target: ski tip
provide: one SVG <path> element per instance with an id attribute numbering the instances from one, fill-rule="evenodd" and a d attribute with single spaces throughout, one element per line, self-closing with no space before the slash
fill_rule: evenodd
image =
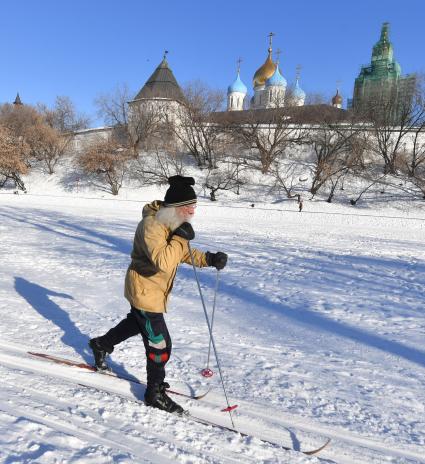
<path id="1" fill-rule="evenodd" d="M 230 412 L 234 410 L 238 407 L 238 405 L 234 405 L 232 406 L 228 406 L 228 407 L 221 410 L 223 412 Z"/>
<path id="2" fill-rule="evenodd" d="M 211 390 L 211 388 L 209 389 L 204 393 L 194 396 L 193 399 L 198 400 L 203 399 Z"/>
<path id="3" fill-rule="evenodd" d="M 328 446 L 328 445 L 331 441 L 330 437 L 322 446 L 314 450 L 306 451 L 303 452 L 303 454 L 308 455 L 313 455 L 318 453 Z"/>

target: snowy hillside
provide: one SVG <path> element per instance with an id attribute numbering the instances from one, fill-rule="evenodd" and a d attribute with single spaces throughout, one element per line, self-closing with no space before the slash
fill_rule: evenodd
<path id="1" fill-rule="evenodd" d="M 135 229 L 146 201 L 163 198 L 165 188 L 125 191 L 117 198 L 86 190 L 78 192 L 63 189 L 52 180 L 36 189 L 34 180 L 26 196 L 0 190 L 0 333 L 0 462 L 9 463 L 286 463 L 326 463 L 359 464 L 425 462 L 425 206 L 404 204 L 396 208 L 383 205 L 363 209 L 305 201 L 303 213 L 298 213 L 295 202 L 271 204 L 261 203 L 199 200 L 196 216 L 194 246 L 204 250 L 228 252 L 229 264 L 221 274 L 214 331 L 231 403 L 240 405 L 234 415 L 235 426 L 257 438 L 247 438 L 144 407 L 140 402 L 144 389 L 122 381 L 28 357 L 26 351 L 38 351 L 87 362 L 93 361 L 87 347 L 88 338 L 102 334 L 125 316 L 129 308 L 123 296 L 123 282 Z M 166 320 L 173 339 L 173 353 L 167 372 L 172 387 L 188 393 L 212 390 L 202 401 L 174 397 L 181 405 L 204 417 L 230 426 L 228 415 L 219 411 L 226 404 L 217 374 L 207 380 L 200 375 L 208 353 L 208 332 L 191 266 L 180 266 Z M 136 336 L 116 347 L 112 357 L 113 370 L 145 380 L 143 340 Z M 208 267 L 199 273 L 208 309 L 212 307 L 216 272 Z M 262 437 L 299 450 L 315 449 L 331 437 L 331 445 L 313 458 L 262 442 Z"/>

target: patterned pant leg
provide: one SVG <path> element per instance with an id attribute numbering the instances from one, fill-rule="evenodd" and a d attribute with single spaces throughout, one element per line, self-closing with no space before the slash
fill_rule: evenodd
<path id="1" fill-rule="evenodd" d="M 133 307 L 132 310 L 139 322 L 140 331 L 142 335 L 145 347 L 147 360 L 147 379 L 148 385 L 158 385 L 164 381 L 165 377 L 165 366 L 171 356 L 172 342 L 165 321 L 163 313 L 156 313 L 141 311 Z"/>

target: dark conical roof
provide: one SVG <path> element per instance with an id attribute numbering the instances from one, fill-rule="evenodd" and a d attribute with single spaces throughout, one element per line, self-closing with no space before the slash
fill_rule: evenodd
<path id="1" fill-rule="evenodd" d="M 164 58 L 134 99 L 135 100 L 147 98 L 148 99 L 161 98 L 183 102 L 184 98 L 182 91 L 168 65 L 166 58 Z"/>
<path id="2" fill-rule="evenodd" d="M 20 98 L 19 93 L 17 93 L 15 100 L 13 103 L 15 105 L 23 105 L 23 104 Z"/>

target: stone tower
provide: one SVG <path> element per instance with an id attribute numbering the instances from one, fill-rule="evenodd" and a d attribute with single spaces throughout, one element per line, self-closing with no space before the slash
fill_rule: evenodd
<path id="1" fill-rule="evenodd" d="M 166 56 L 168 52 L 165 52 L 163 59 L 138 93 L 133 100 L 129 102 L 129 120 L 134 115 L 140 112 L 147 111 L 160 111 L 172 119 L 179 106 L 185 102 L 185 98 L 181 89 L 167 61 Z"/>

